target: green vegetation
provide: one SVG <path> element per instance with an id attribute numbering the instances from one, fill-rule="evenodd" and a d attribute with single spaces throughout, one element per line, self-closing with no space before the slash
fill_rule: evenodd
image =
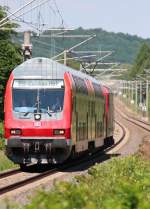
<path id="1" fill-rule="evenodd" d="M 126 209 L 149 209 L 150 203 L 150 185 L 149 181 L 150 177 L 150 164 L 148 161 L 144 161 L 142 157 L 136 156 L 132 156 L 125 158 L 115 158 L 106 163 L 101 164 L 95 166 L 88 171 L 89 175 L 85 176 L 77 177 L 73 183 L 62 182 L 56 185 L 52 192 L 44 191 L 40 191 L 30 204 L 23 208 L 26 209 L 59 209 L 57 208 L 66 209 Z"/>
<path id="2" fill-rule="evenodd" d="M 123 63 L 129 63 L 133 64 L 135 58 L 140 48 L 145 41 L 148 44 L 150 44 L 150 39 L 143 39 L 139 37 L 121 33 L 116 33 L 104 31 L 103 29 L 99 28 L 86 30 L 82 28 L 78 28 L 77 30 L 66 33 L 69 34 L 76 34 L 87 35 L 96 34 L 97 37 L 85 44 L 75 50 L 113 50 L 114 54 L 107 60 L 109 61 L 113 61 Z M 56 38 L 52 44 L 51 38 L 45 37 L 37 37 L 33 36 L 32 38 L 33 50 L 33 57 L 40 56 L 50 57 L 57 53 L 61 52 L 65 49 L 67 49 L 80 42 L 84 40 L 82 37 L 82 39 L 66 38 Z M 15 36 L 14 41 L 18 43 L 21 43 L 23 39 L 23 35 L 24 34 L 20 33 L 17 39 Z M 45 34 L 50 34 L 50 32 L 45 32 Z"/>
<path id="3" fill-rule="evenodd" d="M 16 168 L 18 166 L 16 165 L 8 159 L 5 155 L 3 151 L 0 151 L 0 172 L 10 169 Z"/>
<path id="4" fill-rule="evenodd" d="M 136 75 L 145 74 L 147 73 L 143 70 L 148 69 L 150 69 L 150 46 L 145 43 L 144 43 L 140 49 L 138 54 L 136 58 L 133 66 L 129 74 L 129 77 L 132 79 L 136 77 Z"/>
<path id="5" fill-rule="evenodd" d="M 4 151 L 4 143 L 3 128 L 3 123 L 0 123 L 0 172 L 6 170 L 11 169 L 17 167 L 14 163 L 13 163 L 5 156 Z"/>
<path id="6" fill-rule="evenodd" d="M 21 62 L 21 52 L 19 46 L 16 44 L 12 43 L 11 37 L 14 36 L 16 36 L 16 34 L 12 28 L 16 28 L 17 26 L 16 24 L 9 22 L 3 27 L 5 28 L 6 26 L 7 30 L 0 30 L 0 121 L 4 120 L 3 119 L 3 104 L 4 92 L 5 86 L 11 71 L 15 66 Z M 4 145 L 3 128 L 3 124 L 4 123 L 0 122 L 0 171 L 6 170 L 11 168 L 16 167 L 12 162 L 8 160 L 3 151 L 4 149 Z M 6 13 L 7 8 L 3 7 L 0 6 L 0 20 L 5 17 L 6 17 L 7 14 Z"/>
<path id="7" fill-rule="evenodd" d="M 4 142 L 3 129 L 3 123 L 0 123 L 0 150 L 3 150 L 4 148 Z"/>
<path id="8" fill-rule="evenodd" d="M 5 86 L 11 71 L 15 66 L 21 62 L 21 53 L 18 45 L 14 44 L 11 39 L 12 35 L 15 36 L 16 34 L 12 29 L 12 28 L 16 28 L 17 26 L 16 24 L 9 22 L 4 26 L 5 28 L 6 26 L 7 30 L 0 30 L 0 120 L 4 119 L 3 118 L 3 99 Z M 4 8 L 0 6 L 0 20 L 5 17 L 6 17 L 6 8 Z"/>

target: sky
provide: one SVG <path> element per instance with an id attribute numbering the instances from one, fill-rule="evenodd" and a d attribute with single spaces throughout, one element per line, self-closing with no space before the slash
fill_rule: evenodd
<path id="1" fill-rule="evenodd" d="M 64 20 L 68 27 L 73 27 L 94 28 L 101 28 L 107 31 L 127 33 L 133 35 L 137 35 L 144 38 L 150 38 L 150 0 L 92 0 L 56 0 L 57 4 L 62 15 Z M 15 11 L 20 5 L 26 2 L 28 2 L 31 0 L 0 0 L 0 4 L 7 4 L 11 9 L 11 11 Z M 44 13 L 49 14 L 48 11 Z M 48 21 L 48 16 L 47 19 Z"/>

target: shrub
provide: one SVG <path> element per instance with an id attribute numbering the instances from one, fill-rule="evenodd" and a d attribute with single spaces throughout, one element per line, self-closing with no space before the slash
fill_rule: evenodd
<path id="1" fill-rule="evenodd" d="M 131 157 L 123 158 L 113 159 L 106 163 L 101 164 L 97 165 L 90 169 L 87 176 L 77 177 L 74 182 L 70 183 L 63 182 L 56 185 L 53 191 L 49 192 L 44 191 L 40 191 L 37 196 L 33 199 L 31 203 L 24 208 L 28 209 L 32 209 L 36 208 L 41 209 L 99 209 L 149 209 L 150 203 L 150 185 L 149 181 L 150 177 L 150 163 L 144 161 L 141 157 L 137 156 L 129 156 Z"/>

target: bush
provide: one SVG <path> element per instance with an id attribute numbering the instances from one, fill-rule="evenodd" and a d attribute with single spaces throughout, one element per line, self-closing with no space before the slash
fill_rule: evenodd
<path id="1" fill-rule="evenodd" d="M 141 157 L 137 156 L 131 156 L 126 158 L 120 159 L 121 158 L 111 160 L 107 163 L 100 164 L 95 166 L 89 170 L 89 175 L 85 176 L 77 177 L 73 183 L 68 183 L 64 182 L 57 184 L 52 192 L 40 191 L 30 204 L 25 207 L 27 209 L 60 209 L 58 208 L 65 209 L 149 209 L 150 203 L 150 185 L 149 181 L 150 177 L 150 163 L 144 161 Z"/>
<path id="2" fill-rule="evenodd" d="M 3 150 L 4 148 L 4 142 L 3 129 L 3 125 L 4 124 L 0 123 L 0 150 Z"/>

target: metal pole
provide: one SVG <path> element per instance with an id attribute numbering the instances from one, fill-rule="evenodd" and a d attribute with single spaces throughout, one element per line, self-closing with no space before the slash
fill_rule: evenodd
<path id="1" fill-rule="evenodd" d="M 146 84 L 146 105 L 147 117 L 149 116 L 148 112 L 149 114 L 149 81 L 147 79 Z"/>
<path id="2" fill-rule="evenodd" d="M 142 108 L 142 81 L 140 81 L 140 108 Z"/>
<path id="3" fill-rule="evenodd" d="M 128 100 L 127 100 L 129 104 L 130 98 L 130 81 L 128 81 Z"/>
<path id="4" fill-rule="evenodd" d="M 125 93 L 127 99 L 127 80 L 125 83 Z"/>
<path id="5" fill-rule="evenodd" d="M 64 65 L 67 65 L 67 50 L 64 50 Z"/>
<path id="6" fill-rule="evenodd" d="M 32 56 L 32 45 L 30 41 L 31 37 L 31 32 L 30 31 L 26 31 L 25 33 L 24 31 L 24 45 L 23 43 L 22 48 L 24 59 L 25 62 L 26 60 L 31 58 Z"/>
<path id="7" fill-rule="evenodd" d="M 135 94 L 135 103 L 136 109 L 137 111 L 138 105 L 138 90 L 137 81 L 135 81 L 135 86 L 136 84 L 135 91 L 136 91 Z"/>
<path id="8" fill-rule="evenodd" d="M 131 105 L 132 95 L 132 81 L 130 81 L 130 95 L 129 102 Z"/>
<path id="9" fill-rule="evenodd" d="M 123 79 L 122 84 L 122 96 L 124 100 L 124 85 L 125 81 Z"/>
<path id="10" fill-rule="evenodd" d="M 132 80 L 131 84 L 132 88 L 131 95 L 131 99 L 133 103 L 134 100 L 134 84 Z"/>

